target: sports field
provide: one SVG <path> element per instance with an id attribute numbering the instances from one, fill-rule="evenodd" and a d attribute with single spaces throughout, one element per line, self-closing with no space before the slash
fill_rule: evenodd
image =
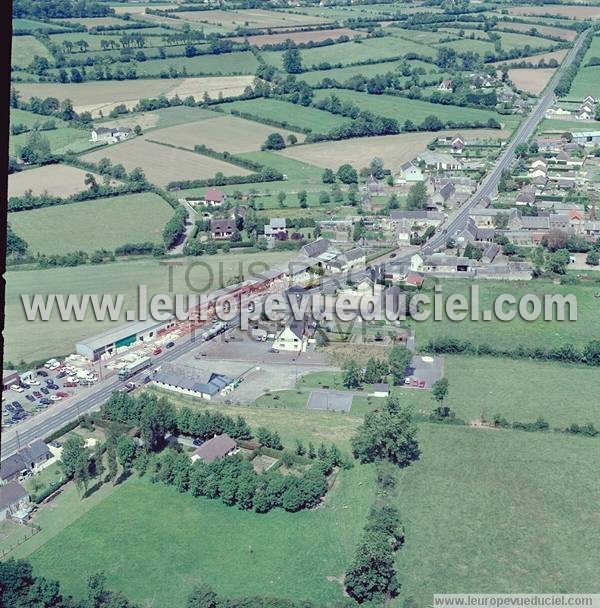
<path id="1" fill-rule="evenodd" d="M 149 181 L 164 187 L 172 181 L 199 179 L 212 177 L 218 172 L 228 175 L 246 175 L 251 172 L 244 168 L 202 155 L 147 141 L 153 134 L 110 146 L 83 156 L 84 161 L 98 162 L 102 158 L 108 158 L 115 164 L 120 163 L 129 171 L 137 167 L 142 168 Z"/>
<path id="2" fill-rule="evenodd" d="M 8 197 L 21 196 L 30 189 L 35 196 L 46 192 L 51 195 L 63 197 L 67 197 L 73 194 L 86 190 L 90 187 L 83 183 L 88 171 L 66 165 L 48 165 L 8 175 Z M 99 183 L 102 179 L 99 175 L 94 175 Z"/>
<path id="3" fill-rule="evenodd" d="M 315 99 L 321 99 L 336 95 L 340 100 L 351 102 L 363 110 L 396 119 L 402 124 L 407 120 L 411 120 L 414 124 L 418 124 L 431 115 L 436 116 L 443 121 L 486 121 L 492 117 L 500 122 L 510 122 L 514 118 L 509 119 L 492 110 L 488 110 L 430 103 L 430 102 L 388 95 L 371 95 L 367 93 L 338 89 L 323 89 L 315 92 Z"/>
<path id="4" fill-rule="evenodd" d="M 170 266 L 152 258 L 125 261 L 96 266 L 83 266 L 42 270 L 10 271 L 6 273 L 6 319 L 4 335 L 5 360 L 18 361 L 22 359 L 29 361 L 72 352 L 76 341 L 103 331 L 111 327 L 111 321 L 96 322 L 91 317 L 76 323 L 63 323 L 56 314 L 49 322 L 31 324 L 24 319 L 20 294 L 51 293 L 76 294 L 95 293 L 125 294 L 124 308 L 136 308 L 137 285 L 142 284 L 148 285 L 148 294 L 169 293 L 169 272 L 173 273 L 173 293 L 210 292 L 221 286 L 220 275 L 225 283 L 229 278 L 243 274 L 249 276 L 255 263 L 256 272 L 263 271 L 267 266 L 284 262 L 292 258 L 296 252 L 251 253 L 233 252 L 228 254 L 182 259 L 182 265 Z M 186 282 L 186 270 L 190 281 Z"/>
<path id="5" fill-rule="evenodd" d="M 310 129 L 315 132 L 326 132 L 352 119 L 313 108 L 290 103 L 274 99 L 255 99 L 253 100 L 236 101 L 219 106 L 227 112 L 233 110 L 254 115 L 262 118 L 275 120 L 289 124 L 289 128 L 298 127 Z"/>
<path id="6" fill-rule="evenodd" d="M 276 132 L 281 134 L 285 139 L 293 133 L 285 130 L 246 120 L 234 116 L 214 114 L 214 118 L 183 124 L 169 128 L 155 131 L 149 136 L 152 140 L 192 149 L 198 143 L 221 152 L 227 151 L 231 153 L 258 151 L 267 138 L 269 134 Z M 303 141 L 305 135 L 298 133 L 294 133 L 298 141 Z"/>
<path id="7" fill-rule="evenodd" d="M 277 154 L 316 165 L 323 168 L 336 168 L 343 163 L 349 163 L 358 168 L 367 166 L 375 156 L 383 159 L 386 167 L 396 171 L 400 164 L 412 159 L 437 137 L 456 134 L 456 131 L 427 132 L 423 131 L 393 135 L 351 139 L 340 141 L 322 142 L 291 148 L 278 152 Z M 464 136 L 485 139 L 495 139 L 507 137 L 507 131 L 491 129 L 482 129 L 466 130 L 460 130 Z"/>
<path id="8" fill-rule="evenodd" d="M 178 94 L 182 99 L 189 95 L 201 100 L 205 92 L 215 99 L 221 91 L 224 96 L 241 94 L 246 86 L 252 83 L 253 76 L 230 76 L 224 77 L 187 78 L 168 79 L 88 82 L 77 84 L 45 83 L 18 83 L 16 87 L 25 100 L 33 96 L 45 97 L 52 96 L 61 99 L 70 98 L 77 112 L 90 111 L 95 117 L 101 109 L 105 115 L 116 105 L 123 104 L 130 108 L 136 105 L 140 98 L 156 97 L 162 95 L 173 96 Z"/>
<path id="9" fill-rule="evenodd" d="M 150 241 L 157 243 L 161 242 L 161 231 L 172 214 L 172 208 L 160 197 L 153 193 L 140 193 L 11 213 L 8 220 L 16 233 L 27 241 L 32 253 L 51 254 L 62 254 L 80 250 L 90 253 L 98 249 L 113 250 L 120 245 Z"/>

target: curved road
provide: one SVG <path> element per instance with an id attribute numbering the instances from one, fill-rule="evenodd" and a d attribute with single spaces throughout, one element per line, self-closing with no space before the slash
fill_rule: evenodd
<path id="1" fill-rule="evenodd" d="M 566 68 L 570 65 L 590 31 L 586 29 L 579 37 L 554 75 L 537 104 L 521 124 L 496 162 L 495 166 L 484 179 L 475 193 L 448 221 L 443 232 L 435 234 L 426 246 L 436 248 L 444 246 L 447 238 L 465 227 L 471 210 L 480 203 L 482 198 L 488 196 L 497 188 L 502 172 L 511 165 L 515 158 L 515 150 L 518 145 L 527 141 L 535 131 L 538 124 L 553 101 L 555 87 Z M 114 376 L 101 382 L 90 390 L 89 394 L 71 402 L 67 401 L 59 403 L 52 408 L 24 421 L 17 428 L 5 429 L 2 433 L 2 460 L 18 449 L 36 439 L 45 437 L 82 414 L 99 408 L 122 383 Z M 152 359 L 154 365 L 170 362 L 200 345 L 195 339 L 187 337 L 175 344 L 173 348 Z M 401 253 L 393 258 L 388 254 L 383 259 L 392 263 L 405 262 L 417 249 Z M 352 275 L 355 280 L 360 280 L 369 274 L 370 270 L 362 270 Z"/>

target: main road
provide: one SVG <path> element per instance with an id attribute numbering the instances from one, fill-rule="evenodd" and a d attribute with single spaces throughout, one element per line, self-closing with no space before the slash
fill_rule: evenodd
<path id="1" fill-rule="evenodd" d="M 484 197 L 489 196 L 497 187 L 503 171 L 511 165 L 515 158 L 515 151 L 519 144 L 526 142 L 534 132 L 554 98 L 554 88 L 566 69 L 573 61 L 589 33 L 586 29 L 579 37 L 556 72 L 535 106 L 519 127 L 500 155 L 491 171 L 487 175 L 471 198 L 456 213 L 449 217 L 443 231 L 434 235 L 427 244 L 428 247 L 439 248 L 444 246 L 447 238 L 463 229 L 466 225 L 471 209 L 478 205 Z M 122 383 L 113 376 L 102 381 L 90 389 L 88 394 L 55 405 L 50 409 L 20 423 L 17 428 L 4 429 L 2 433 L 1 454 L 2 460 L 33 440 L 45 437 L 82 414 L 98 409 Z M 181 339 L 170 349 L 154 358 L 154 365 L 171 362 L 193 349 L 201 344 L 192 338 Z M 406 261 L 416 250 L 411 250 L 392 257 L 391 253 L 381 259 L 394 263 Z M 353 273 L 353 279 L 359 280 L 369 274 L 368 269 Z"/>

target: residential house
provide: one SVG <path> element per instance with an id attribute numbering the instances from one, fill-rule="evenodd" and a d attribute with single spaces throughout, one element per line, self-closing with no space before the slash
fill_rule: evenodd
<path id="1" fill-rule="evenodd" d="M 376 178 L 372 175 L 370 175 L 366 183 L 366 191 L 370 194 L 377 194 L 383 192 L 383 187 Z"/>
<path id="2" fill-rule="evenodd" d="M 227 200 L 227 196 L 224 192 L 212 189 L 209 189 L 204 195 L 202 202 L 205 206 L 214 207 L 219 207 Z"/>
<path id="3" fill-rule="evenodd" d="M 448 79 L 444 79 L 440 84 L 439 83 L 438 90 L 443 91 L 452 91 L 452 80 Z"/>
<path id="4" fill-rule="evenodd" d="M 286 225 L 286 218 L 271 218 L 269 224 L 264 226 L 264 234 L 267 239 L 278 239 L 285 240 L 288 235 L 288 231 Z"/>
<path id="5" fill-rule="evenodd" d="M 273 349 L 277 351 L 300 352 L 304 352 L 306 349 L 307 341 L 305 338 L 305 331 L 304 322 L 297 320 L 293 320 L 283 328 L 283 329 L 276 337 L 274 342 Z"/>
<path id="6" fill-rule="evenodd" d="M 413 161 L 408 161 L 401 166 L 396 182 L 399 183 L 408 183 L 421 182 L 425 180 L 425 177 L 419 166 L 412 162 Z"/>
<path id="7" fill-rule="evenodd" d="M 484 228 L 488 227 L 495 228 L 505 223 L 504 217 L 509 227 L 519 228 L 517 209 L 514 208 L 508 209 L 485 208 L 477 207 L 471 210 L 470 215 L 478 228 Z"/>
<path id="8" fill-rule="evenodd" d="M 431 197 L 432 202 L 436 205 L 445 206 L 443 205 L 448 205 L 450 201 L 456 192 L 456 188 L 452 182 L 449 181 L 442 186 L 442 187 L 435 191 Z"/>
<path id="9" fill-rule="evenodd" d="M 389 396 L 390 392 L 389 384 L 385 383 L 375 383 L 373 386 L 373 391 L 372 396 L 377 397 L 384 398 Z"/>
<path id="10" fill-rule="evenodd" d="M 518 191 L 515 202 L 517 206 L 530 205 L 534 205 L 536 198 L 536 190 L 535 186 L 528 185 L 524 186 Z"/>
<path id="11" fill-rule="evenodd" d="M 408 211 L 400 210 L 391 210 L 388 222 L 389 228 L 395 230 L 399 228 L 405 220 L 411 221 L 414 226 L 426 228 L 430 226 L 435 227 L 439 226 L 445 219 L 443 214 L 438 211 L 430 211 L 422 209 L 424 210 L 412 210 Z"/>
<path id="12" fill-rule="evenodd" d="M 500 251 L 500 247 L 495 243 L 491 242 L 484 246 L 483 253 L 481 261 L 487 264 L 492 263 Z"/>
<path id="13" fill-rule="evenodd" d="M 114 143 L 121 141 L 130 137 L 132 133 L 132 129 L 125 127 L 108 128 L 106 127 L 97 127 L 91 131 L 91 141 L 95 142 Z"/>
<path id="14" fill-rule="evenodd" d="M 428 169 L 433 170 L 440 170 L 447 171 L 456 170 L 461 167 L 461 161 L 449 154 L 441 153 L 427 150 L 427 151 L 421 153 L 417 158 L 418 162 L 423 162 Z"/>
<path id="15" fill-rule="evenodd" d="M 441 253 L 435 253 L 428 255 L 417 253 L 412 256 L 410 262 L 410 267 L 412 271 L 422 273 L 437 273 L 450 274 L 469 271 L 473 262 L 470 258 L 456 256 L 452 256 Z"/>
<path id="16" fill-rule="evenodd" d="M 191 458 L 193 462 L 198 459 L 202 460 L 204 463 L 209 464 L 218 459 L 222 459 L 239 451 L 236 441 L 225 433 L 220 435 L 216 435 L 212 438 L 206 441 L 195 450 Z"/>
<path id="17" fill-rule="evenodd" d="M 22 485 L 16 481 L 11 481 L 5 485 L 0 486 L 0 522 L 11 518 L 11 516 L 28 507 L 30 500 L 28 493 Z"/>
<path id="18" fill-rule="evenodd" d="M 420 274 L 416 272 L 411 271 L 406 274 L 406 276 L 404 280 L 405 284 L 409 285 L 416 288 L 420 288 L 424 281 L 424 277 Z"/>
<path id="19" fill-rule="evenodd" d="M 24 472 L 35 472 L 41 469 L 47 461 L 51 459 L 52 455 L 46 444 L 41 440 L 35 440 L 35 441 L 19 450 L 15 453 L 8 457 L 0 463 L 0 484 L 4 484 L 19 478 Z"/>
<path id="20" fill-rule="evenodd" d="M 366 262 L 366 252 L 363 248 L 355 247 L 339 255 L 332 259 L 325 262 L 325 269 L 331 272 L 343 272 L 351 269 L 355 267 L 364 265 Z"/>
<path id="21" fill-rule="evenodd" d="M 464 150 L 466 146 L 466 142 L 461 135 L 457 135 L 451 140 L 450 145 L 453 153 L 461 154 Z"/>
<path id="22" fill-rule="evenodd" d="M 301 252 L 305 255 L 310 258 L 316 258 L 325 253 L 329 249 L 331 244 L 329 240 L 321 238 L 313 242 L 307 244 L 302 247 Z"/>
<path id="23" fill-rule="evenodd" d="M 238 233 L 237 227 L 235 221 L 231 219 L 212 219 L 211 222 L 211 234 L 213 239 L 222 240 L 226 239 L 230 239 L 234 234 Z"/>

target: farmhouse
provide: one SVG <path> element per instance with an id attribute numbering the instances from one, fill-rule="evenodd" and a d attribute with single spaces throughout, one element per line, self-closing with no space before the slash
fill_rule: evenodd
<path id="1" fill-rule="evenodd" d="M 16 479 L 25 471 L 29 471 L 34 472 L 42 468 L 45 463 L 53 457 L 47 446 L 42 440 L 35 440 L 35 441 L 19 450 L 14 454 L 8 457 L 0 463 L 0 483 L 5 484 Z"/>
<path id="2" fill-rule="evenodd" d="M 211 235 L 213 239 L 220 240 L 229 239 L 238 232 L 236 222 L 232 219 L 215 219 L 211 221 Z"/>
<path id="3" fill-rule="evenodd" d="M 132 130 L 128 127 L 106 128 L 108 127 L 97 127 L 91 131 L 91 141 L 96 142 L 115 143 L 126 139 L 131 136 Z"/>
<path id="4" fill-rule="evenodd" d="M 264 234 L 267 239 L 285 239 L 288 235 L 288 231 L 286 225 L 286 218 L 271 218 L 269 224 L 264 226 Z"/>
<path id="5" fill-rule="evenodd" d="M 205 442 L 194 451 L 192 457 L 191 456 L 192 461 L 199 459 L 208 464 L 209 464 L 218 459 L 222 459 L 239 451 L 237 444 L 229 435 L 225 434 L 216 435 L 211 439 Z"/>
<path id="6" fill-rule="evenodd" d="M 226 200 L 227 196 L 224 192 L 216 190 L 211 189 L 206 192 L 202 201 L 205 206 L 218 207 L 222 205 Z"/>
<path id="7" fill-rule="evenodd" d="M 103 355 L 111 356 L 117 353 L 120 348 L 128 347 L 139 341 L 142 342 L 155 338 L 166 330 L 174 326 L 175 322 L 174 317 L 166 321 L 158 321 L 151 319 L 144 321 L 137 321 L 124 324 L 101 333 L 80 342 L 76 343 L 76 350 L 77 354 L 81 355 L 92 361 L 98 361 Z"/>
<path id="8" fill-rule="evenodd" d="M 202 373 L 193 377 L 181 375 L 176 371 L 165 371 L 161 370 L 154 376 L 153 381 L 155 385 L 172 391 L 197 397 L 201 399 L 210 400 L 214 397 L 220 394 L 225 394 L 233 389 L 233 379 L 223 374 L 213 372 L 202 378 Z"/>
<path id="9" fill-rule="evenodd" d="M 0 487 L 0 521 L 4 521 L 20 511 L 28 507 L 30 499 L 28 493 L 22 485 L 16 481 L 12 481 L 7 484 Z"/>
<path id="10" fill-rule="evenodd" d="M 447 273 L 468 272 L 471 268 L 472 260 L 465 257 L 451 256 L 440 253 L 436 253 L 429 255 L 424 255 L 417 253 L 412 256 L 410 262 L 410 267 L 413 272 Z"/>

